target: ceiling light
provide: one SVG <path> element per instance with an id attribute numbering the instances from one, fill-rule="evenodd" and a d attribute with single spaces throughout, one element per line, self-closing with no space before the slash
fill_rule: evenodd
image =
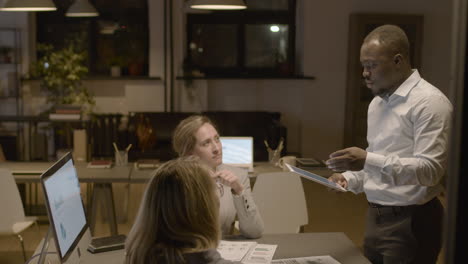
<path id="1" fill-rule="evenodd" d="M 279 26 L 275 25 L 273 25 L 270 27 L 270 31 L 273 32 L 279 32 L 280 29 Z"/>
<path id="2" fill-rule="evenodd" d="M 222 10 L 233 10 L 246 9 L 247 7 L 245 4 L 243 0 L 193 0 L 193 1 L 190 6 L 194 9 L 203 9 Z"/>
<path id="3" fill-rule="evenodd" d="M 5 0 L 5 1 L 2 7 L 0 7 L 0 11 L 53 11 L 58 10 L 52 1 L 53 0 Z"/>
<path id="4" fill-rule="evenodd" d="M 90 4 L 88 0 L 75 0 L 73 4 L 71 5 L 67 11 L 66 16 L 69 17 L 95 17 L 100 15 L 92 4 Z"/>

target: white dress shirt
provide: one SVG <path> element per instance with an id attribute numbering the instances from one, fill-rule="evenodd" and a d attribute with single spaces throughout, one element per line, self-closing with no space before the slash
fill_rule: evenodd
<path id="1" fill-rule="evenodd" d="M 391 205 L 400 206 L 416 204 L 423 204 L 435 197 L 443 191 L 441 180 L 445 174 L 449 133 L 451 123 L 452 105 L 443 93 L 420 76 L 415 69 L 408 79 L 403 82 L 397 90 L 387 98 L 374 97 L 368 108 L 368 120 L 367 139 L 368 143 L 367 156 L 363 170 L 358 172 L 348 171 L 342 174 L 348 180 L 348 189 L 355 193 L 365 192 L 369 202 L 385 205 Z"/>

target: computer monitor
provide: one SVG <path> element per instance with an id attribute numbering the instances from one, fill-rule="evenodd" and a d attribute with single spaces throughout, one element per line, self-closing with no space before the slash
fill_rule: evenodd
<path id="1" fill-rule="evenodd" d="M 78 244 L 82 244 L 80 241 L 85 233 L 89 233 L 84 206 L 80 193 L 80 186 L 76 170 L 73 161 L 71 152 L 69 152 L 42 174 L 41 179 L 50 226 L 49 233 L 46 238 L 47 241 L 51 231 L 53 236 L 60 261 L 64 263 L 68 260 L 79 258 L 81 254 Z M 76 250 L 78 254 L 71 254 Z M 85 246 L 90 242 L 86 241 Z M 78 255 L 73 257 L 70 255 Z"/>
<path id="2" fill-rule="evenodd" d="M 254 161 L 253 159 L 254 155 L 253 150 L 253 137 L 220 137 L 222 145 L 223 155 L 223 163 L 226 164 L 238 167 L 246 168 L 250 171 L 253 171 L 253 165 Z"/>

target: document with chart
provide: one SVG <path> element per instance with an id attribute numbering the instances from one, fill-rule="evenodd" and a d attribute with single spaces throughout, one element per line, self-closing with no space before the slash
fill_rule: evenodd
<path id="1" fill-rule="evenodd" d="M 220 254 L 224 259 L 234 261 L 241 261 L 248 252 L 254 248 L 257 244 L 257 242 L 251 241 L 229 241 L 221 240 L 219 244 L 217 249 Z"/>
<path id="2" fill-rule="evenodd" d="M 341 186 L 334 182 L 331 182 L 327 179 L 323 177 L 305 170 L 299 168 L 288 164 L 285 164 L 291 172 L 298 174 L 302 177 L 313 181 L 339 191 L 346 192 L 347 190 Z"/>
<path id="3" fill-rule="evenodd" d="M 286 259 L 274 260 L 270 263 L 272 264 L 340 264 L 340 262 L 339 262 L 332 257 L 327 255 L 328 256 L 316 256 L 297 258 L 292 258 Z"/>
<path id="4" fill-rule="evenodd" d="M 231 241 L 221 240 L 218 246 L 217 250 L 220 254 L 222 258 L 232 261 L 240 261 L 245 264 L 264 264 L 271 263 L 272 259 L 278 245 L 257 244 L 259 243 L 252 241 Z"/>

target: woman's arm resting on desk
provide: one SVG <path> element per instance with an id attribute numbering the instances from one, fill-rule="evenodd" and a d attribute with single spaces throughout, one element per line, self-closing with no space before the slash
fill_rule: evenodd
<path id="1" fill-rule="evenodd" d="M 233 199 L 235 207 L 237 211 L 237 215 L 239 222 L 239 226 L 240 232 L 244 237 L 249 238 L 259 238 L 263 233 L 264 228 L 264 224 L 253 198 L 250 185 L 250 181 L 246 172 L 245 175 L 243 175 L 239 178 L 242 182 L 243 187 L 243 191 L 241 195 L 237 195 L 233 194 Z"/>

